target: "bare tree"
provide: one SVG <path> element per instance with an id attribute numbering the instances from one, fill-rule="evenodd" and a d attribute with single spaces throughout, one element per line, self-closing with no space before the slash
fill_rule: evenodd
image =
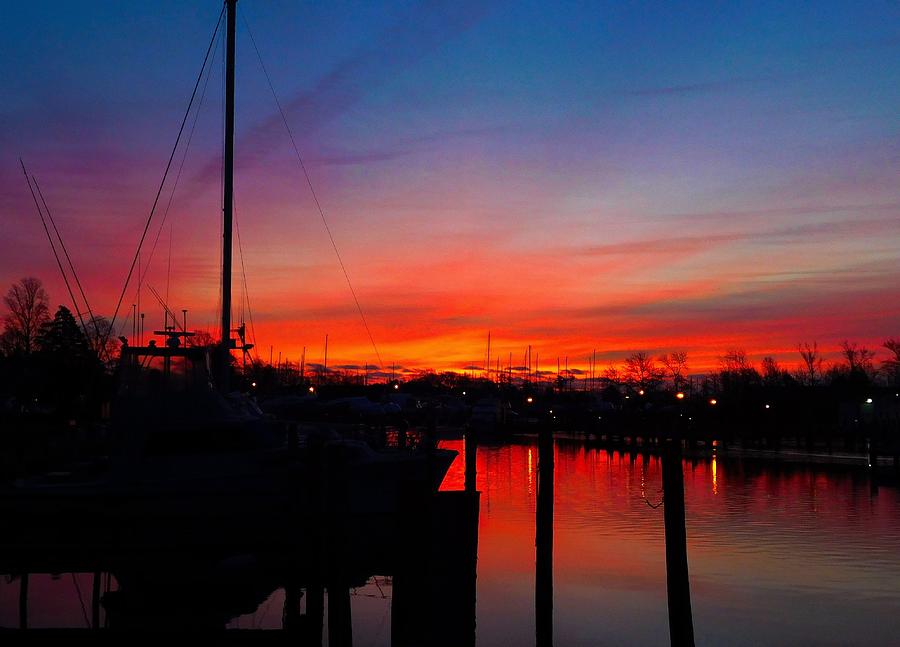
<path id="1" fill-rule="evenodd" d="M 656 387 L 662 380 L 664 376 L 664 372 L 646 352 L 641 351 L 628 356 L 625 360 L 625 381 L 633 388 L 640 390 L 647 391 Z"/>
<path id="2" fill-rule="evenodd" d="M 763 379 L 767 384 L 774 384 L 780 381 L 783 376 L 783 371 L 775 358 L 770 356 L 765 356 L 762 361 L 762 371 L 761 371 Z"/>
<path id="3" fill-rule="evenodd" d="M 603 372 L 603 379 L 610 385 L 618 387 L 622 382 L 623 380 L 621 372 L 615 366 L 611 365 Z"/>
<path id="4" fill-rule="evenodd" d="M 817 342 L 813 341 L 812 345 L 806 342 L 798 344 L 798 351 L 801 355 L 802 361 L 798 375 L 800 381 L 810 386 L 817 384 L 822 374 L 822 369 L 823 359 L 817 348 Z"/>
<path id="5" fill-rule="evenodd" d="M 723 356 L 719 358 L 721 371 L 738 374 L 746 372 L 752 368 L 744 349 L 736 348 L 728 350 Z"/>
<path id="6" fill-rule="evenodd" d="M 882 361 L 881 368 L 885 374 L 890 384 L 895 385 L 900 385 L 900 338 L 889 338 L 883 342 L 882 346 L 893 354 L 892 356 Z"/>
<path id="7" fill-rule="evenodd" d="M 211 347 L 216 345 L 216 340 L 207 330 L 195 330 L 193 336 L 187 338 L 187 345 L 193 347 Z"/>
<path id="8" fill-rule="evenodd" d="M 50 318 L 48 306 L 48 296 L 40 280 L 33 277 L 25 277 L 10 287 L 3 300 L 9 312 L 3 317 L 4 329 L 2 342 L 5 352 L 29 354 L 37 350 L 37 340 L 40 329 Z"/>
<path id="9" fill-rule="evenodd" d="M 88 339 L 90 346 L 97 354 L 99 359 L 105 363 L 110 364 L 118 357 L 120 346 L 120 340 L 115 337 L 110 320 L 103 316 L 95 316 L 86 322 L 88 335 Z"/>
<path id="10" fill-rule="evenodd" d="M 685 375 L 688 371 L 687 360 L 687 353 L 684 351 L 674 351 L 667 355 L 663 355 L 658 359 L 663 365 L 671 378 L 675 389 L 679 390 L 685 381 Z"/>
<path id="11" fill-rule="evenodd" d="M 875 352 L 864 347 L 860 347 L 854 342 L 852 343 L 845 339 L 840 345 L 841 349 L 841 353 L 846 363 L 846 368 L 850 373 L 861 372 L 871 374 L 873 371 L 873 363 Z"/>

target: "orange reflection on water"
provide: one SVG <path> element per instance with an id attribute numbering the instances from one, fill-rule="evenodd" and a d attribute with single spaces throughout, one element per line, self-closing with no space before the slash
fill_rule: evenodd
<path id="1" fill-rule="evenodd" d="M 531 495 L 533 494 L 533 450 L 529 446 L 527 454 L 528 485 L 528 494 Z"/>
<path id="2" fill-rule="evenodd" d="M 717 466 L 717 460 L 715 455 L 713 455 L 711 462 L 712 484 L 713 494 L 718 496 L 718 489 Z"/>

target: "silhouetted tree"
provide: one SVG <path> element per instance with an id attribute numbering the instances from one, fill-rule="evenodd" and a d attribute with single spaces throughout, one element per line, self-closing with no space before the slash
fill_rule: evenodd
<path id="1" fill-rule="evenodd" d="M 724 355 L 719 358 L 721 371 L 724 372 L 739 374 L 752 368 L 749 361 L 745 350 L 738 348 L 734 348 L 728 350 Z"/>
<path id="2" fill-rule="evenodd" d="M 5 354 L 30 354 L 36 350 L 38 334 L 43 324 L 49 320 L 49 311 L 47 306 L 48 296 L 40 280 L 33 277 L 26 277 L 10 287 L 3 300 L 9 312 L 3 317 L 4 329 L 0 343 Z"/>
<path id="3" fill-rule="evenodd" d="M 882 361 L 881 368 L 890 384 L 895 386 L 900 385 L 900 339 L 894 338 L 889 338 L 883 342 L 882 346 L 893 354 L 892 356 Z"/>
<path id="4" fill-rule="evenodd" d="M 98 403 L 97 398 L 102 388 L 103 366 L 69 309 L 61 305 L 52 319 L 42 326 L 37 339 L 37 351 L 32 356 L 36 378 L 35 389 L 42 402 L 61 416 L 95 415 Z"/>
<path id="5" fill-rule="evenodd" d="M 761 381 L 759 373 L 751 364 L 745 350 L 738 348 L 728 349 L 724 355 L 719 358 L 720 366 L 719 376 L 723 391 L 729 391 L 735 389 L 741 390 L 749 386 L 756 385 Z"/>
<path id="6" fill-rule="evenodd" d="M 37 336 L 36 343 L 37 347 L 42 353 L 60 356 L 83 358 L 88 357 L 91 353 L 88 341 L 76 322 L 70 310 L 61 304 L 52 319 L 43 324 Z"/>
<path id="7" fill-rule="evenodd" d="M 97 354 L 101 361 L 110 364 L 118 357 L 120 348 L 120 340 L 117 338 L 112 329 L 110 320 L 102 316 L 95 316 L 91 319 L 86 321 L 90 346 Z"/>
<path id="8" fill-rule="evenodd" d="M 194 331 L 194 335 L 187 338 L 187 345 L 193 347 L 210 347 L 216 345 L 217 341 L 208 331 L 197 330 L 199 331 Z"/>
<path id="9" fill-rule="evenodd" d="M 664 378 L 664 372 L 646 352 L 641 351 L 626 357 L 624 373 L 626 383 L 635 390 L 642 390 L 648 392 L 657 388 Z"/>
<path id="10" fill-rule="evenodd" d="M 798 372 L 798 380 L 808 386 L 812 386 L 818 383 L 821 377 L 823 360 L 817 348 L 817 342 L 813 341 L 812 345 L 806 342 L 798 344 L 798 351 L 801 356 L 802 362 Z"/>
<path id="11" fill-rule="evenodd" d="M 762 369 L 761 373 L 764 381 L 768 384 L 772 384 L 777 383 L 780 379 L 782 371 L 776 359 L 770 356 L 765 356 L 762 361 Z"/>
<path id="12" fill-rule="evenodd" d="M 609 386 L 619 387 L 623 382 L 623 376 L 617 367 L 611 365 L 603 372 L 603 378 Z"/>
<path id="13" fill-rule="evenodd" d="M 687 364 L 687 353 L 684 351 L 675 351 L 665 355 L 661 356 L 659 360 L 665 368 L 672 380 L 675 390 L 679 390 L 685 381 L 685 375 L 688 369 Z"/>
<path id="14" fill-rule="evenodd" d="M 845 339 L 840 346 L 842 355 L 846 363 L 846 370 L 850 373 L 863 373 L 870 376 L 873 372 L 873 363 L 875 352 L 864 347 L 860 347 L 854 342 L 852 343 Z"/>

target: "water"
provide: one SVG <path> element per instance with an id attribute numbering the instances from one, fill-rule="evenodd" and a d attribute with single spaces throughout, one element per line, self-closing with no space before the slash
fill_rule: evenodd
<path id="1" fill-rule="evenodd" d="M 896 490 L 883 488 L 873 495 L 866 479 L 844 472 L 755 464 L 715 458 L 684 463 L 689 567 L 696 641 L 703 645 L 900 644 L 900 499 Z M 588 449 L 577 444 L 558 443 L 555 450 L 554 563 L 554 644 L 560 646 L 611 644 L 662 645 L 668 642 L 663 511 L 650 507 L 661 500 L 661 466 L 658 458 Z M 482 492 L 477 595 L 478 645 L 485 646 L 534 643 L 534 534 L 538 452 L 535 444 L 479 448 L 477 485 Z M 461 458 L 448 474 L 444 487 L 460 487 L 464 466 Z"/>
<path id="2" fill-rule="evenodd" d="M 795 467 L 716 458 L 684 462 L 688 549 L 694 627 L 697 645 L 900 645 L 900 497 L 894 488 L 871 491 L 865 475 L 820 467 Z M 555 646 L 668 644 L 663 508 L 653 508 L 661 499 L 661 465 L 657 457 L 609 452 L 562 440 L 556 444 L 554 481 L 553 630 Z M 482 492 L 477 567 L 476 634 L 478 647 L 535 644 L 535 511 L 538 476 L 538 445 L 524 441 L 516 445 L 479 447 L 477 454 L 477 488 Z M 86 626 L 92 576 L 65 574 L 57 577 L 32 575 L 29 613 L 31 626 Z M 376 577 L 351 596 L 354 645 L 390 645 L 392 589 L 390 578 Z M 280 628 L 284 590 L 278 588 L 252 610 L 231 620 L 229 627 Z M 18 582 L 0 579 L 0 626 L 16 626 Z M 464 488 L 464 441 L 444 441 L 443 446 L 461 451 L 443 484 L 443 490 Z"/>

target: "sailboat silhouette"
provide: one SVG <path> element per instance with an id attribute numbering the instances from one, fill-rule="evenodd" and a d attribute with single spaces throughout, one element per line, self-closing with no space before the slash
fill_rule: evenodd
<path id="1" fill-rule="evenodd" d="M 134 540 L 167 542 L 174 527 L 184 536 L 194 533 L 199 542 L 208 539 L 209 518 L 227 522 L 231 533 L 264 527 L 280 528 L 287 517 L 304 518 L 310 511 L 310 484 L 324 471 L 341 492 L 342 504 L 352 526 L 361 527 L 374 515 L 393 515 L 406 496 L 435 491 L 457 453 L 449 450 L 378 452 L 362 442 L 314 429 L 304 433 L 264 416 L 253 401 L 231 390 L 232 351 L 247 348 L 240 333 L 240 347 L 232 337 L 231 310 L 232 238 L 234 161 L 234 79 L 237 0 L 226 0 L 225 125 L 224 136 L 221 337 L 216 347 L 188 347 L 189 331 L 175 328 L 157 331 L 164 343 L 122 347 L 118 370 L 118 387 L 112 410 L 113 450 L 109 459 L 86 468 L 35 477 L 0 492 L 2 512 L 27 534 L 30 522 L 48 515 L 68 521 L 64 527 L 78 534 L 82 528 L 113 525 Z"/>

